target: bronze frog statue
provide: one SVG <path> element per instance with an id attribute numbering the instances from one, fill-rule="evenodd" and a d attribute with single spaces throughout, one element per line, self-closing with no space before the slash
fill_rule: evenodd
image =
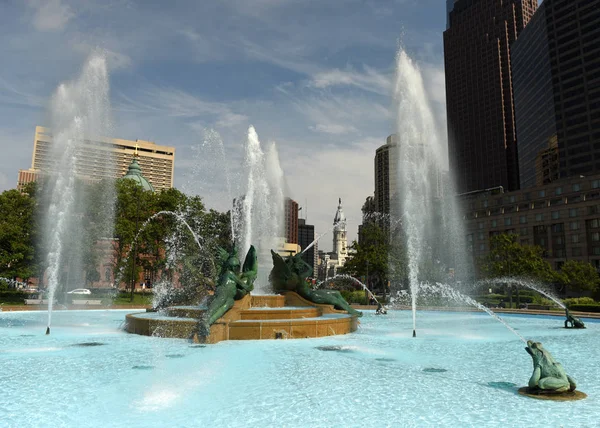
<path id="1" fill-rule="evenodd" d="M 534 370 L 529 382 L 529 392 L 535 392 L 562 393 L 576 390 L 576 383 L 574 379 L 567 375 L 564 369 L 560 363 L 554 360 L 550 352 L 545 349 L 540 342 L 534 342 L 529 340 L 525 349 L 532 357 Z"/>

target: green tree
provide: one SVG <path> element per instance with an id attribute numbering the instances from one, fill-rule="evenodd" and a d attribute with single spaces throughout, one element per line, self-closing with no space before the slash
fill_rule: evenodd
<path id="1" fill-rule="evenodd" d="M 27 279 L 35 273 L 34 266 L 35 250 L 34 243 L 35 233 L 33 227 L 33 222 L 35 206 L 35 199 L 27 193 L 22 193 L 14 189 L 0 193 L 0 276 Z"/>
<path id="2" fill-rule="evenodd" d="M 547 282 L 555 282 L 557 279 L 557 273 L 552 269 L 550 264 L 543 258 L 543 249 L 538 246 L 521 245 L 518 241 L 518 235 L 512 234 L 501 234 L 492 237 L 490 241 L 491 250 L 487 257 L 481 262 L 481 270 L 484 276 L 491 278 L 499 278 L 520 277 L 529 278 L 536 281 Z M 512 306 L 512 287 L 509 280 L 507 280 L 508 289 L 510 304 Z M 519 304 L 519 290 L 516 286 L 517 294 L 517 304 Z"/>
<path id="3" fill-rule="evenodd" d="M 562 292 L 571 291 L 588 291 L 593 292 L 597 290 L 600 283 L 600 278 L 596 269 L 592 264 L 583 261 L 571 260 L 567 260 L 562 266 L 560 271 L 557 276 L 558 282 L 560 284 Z"/>
<path id="4" fill-rule="evenodd" d="M 486 276 L 491 278 L 515 276 L 522 277 L 527 277 L 535 280 L 544 281 L 555 281 L 556 275 L 549 263 L 542 257 L 543 249 L 538 246 L 521 245 L 518 241 L 518 235 L 512 234 L 499 234 L 490 239 L 491 250 L 487 257 L 483 260 L 482 271 Z"/>
<path id="5" fill-rule="evenodd" d="M 402 251 L 402 246 L 391 245 L 387 230 L 374 222 L 364 224 L 361 230 L 361 242 L 354 241 L 350 247 L 352 257 L 347 260 L 341 271 L 356 277 L 369 277 L 368 284 L 370 288 L 375 284 L 385 290 L 388 280 L 392 275 L 396 278 L 400 278 L 404 279 L 406 270 L 406 263 L 404 251 Z"/>

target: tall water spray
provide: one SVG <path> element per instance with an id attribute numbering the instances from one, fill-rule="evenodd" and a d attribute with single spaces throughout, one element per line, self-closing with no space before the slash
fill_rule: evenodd
<path id="1" fill-rule="evenodd" d="M 461 264 L 461 273 L 466 274 L 466 266 L 464 254 L 464 237 L 451 186 L 443 187 L 448 178 L 443 179 L 444 159 L 443 153 L 447 150 L 438 135 L 435 119 L 429 104 L 422 77 L 419 69 L 403 49 L 399 49 L 396 59 L 396 75 L 394 93 L 397 108 L 395 140 L 400 154 L 396 158 L 390 156 L 390 164 L 396 159 L 396 165 L 390 165 L 390 174 L 395 171 L 398 188 L 392 196 L 391 211 L 391 218 L 401 219 L 401 235 L 392 241 L 405 247 L 408 261 L 408 270 L 406 274 L 411 291 L 413 314 L 413 329 L 416 329 L 416 303 L 419 291 L 419 283 L 429 277 L 437 264 L 442 264 L 455 270 Z"/>
<path id="2" fill-rule="evenodd" d="M 284 226 L 283 219 L 284 215 L 283 172 L 280 165 L 276 146 L 272 143 L 266 155 L 263 151 L 257 134 L 253 126 L 250 125 L 245 150 L 245 159 L 244 163 L 246 183 L 242 198 L 236 202 L 235 215 L 237 244 L 240 249 L 240 256 L 244 257 L 251 245 L 255 246 L 260 261 L 256 284 L 256 292 L 263 293 L 267 291 L 269 269 L 271 257 L 270 250 L 276 248 L 278 244 L 278 240 L 284 237 Z"/>
<path id="3" fill-rule="evenodd" d="M 52 99 L 50 111 L 51 115 L 52 148 L 50 156 L 50 166 L 43 188 L 48 204 L 48 210 L 44 219 L 45 240 L 44 244 L 48 251 L 47 261 L 48 315 L 48 333 L 50 328 L 54 296 L 58 287 L 64 285 L 62 272 L 66 269 L 68 273 L 66 277 L 73 273 L 77 280 L 83 281 L 83 270 L 80 247 L 94 245 L 84 239 L 85 230 L 80 226 L 86 202 L 86 196 L 80 179 L 95 174 L 99 177 L 106 176 L 112 164 L 111 151 L 107 149 L 100 156 L 95 145 L 85 144 L 86 140 L 98 141 L 111 133 L 108 74 L 104 54 L 93 54 L 84 65 L 80 76 L 76 80 L 60 84 Z M 114 188 L 109 183 L 99 191 L 103 194 L 93 196 L 104 202 L 100 231 L 105 237 L 112 237 L 112 230 L 114 214 Z M 85 159 L 92 155 L 96 163 L 94 171 L 89 171 L 90 165 Z"/>

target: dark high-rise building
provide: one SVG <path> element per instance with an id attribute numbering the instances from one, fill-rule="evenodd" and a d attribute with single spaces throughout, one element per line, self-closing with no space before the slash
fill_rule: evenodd
<path id="1" fill-rule="evenodd" d="M 292 199 L 288 197 L 286 197 L 284 202 L 285 206 L 284 210 L 285 214 L 285 237 L 287 243 L 299 244 L 298 237 L 298 203 Z"/>
<path id="2" fill-rule="evenodd" d="M 517 131 L 519 142 L 519 166 L 522 188 L 550 183 L 560 178 L 575 177 L 600 172 L 600 0 L 545 0 L 512 47 L 512 68 Z"/>
<path id="3" fill-rule="evenodd" d="M 513 190 L 519 188 L 519 178 L 517 152 L 517 141 L 513 103 L 510 48 L 532 16 L 537 7 L 537 0 L 457 0 L 449 9 L 449 27 L 444 33 L 444 48 L 450 169 L 455 173 L 458 193 L 500 186 Z"/>
<path id="4" fill-rule="evenodd" d="M 298 243 L 303 250 L 314 241 L 315 238 L 314 225 L 307 225 L 305 219 L 298 219 Z M 313 268 L 313 276 L 316 277 L 318 270 L 318 260 L 317 256 L 318 252 L 317 247 L 317 242 L 315 245 L 307 250 L 302 255 L 302 259 Z"/>

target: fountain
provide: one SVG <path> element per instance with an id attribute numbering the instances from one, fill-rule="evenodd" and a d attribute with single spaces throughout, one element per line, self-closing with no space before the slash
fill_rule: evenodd
<path id="1" fill-rule="evenodd" d="M 51 105 L 52 138 L 53 143 L 51 155 L 53 166 L 43 189 L 49 206 L 44 221 L 45 239 L 48 251 L 47 261 L 48 291 L 48 318 L 46 334 L 50 332 L 54 299 L 59 283 L 59 273 L 67 259 L 66 254 L 71 251 L 68 262 L 69 269 L 82 274 L 81 261 L 81 252 L 76 250 L 83 238 L 78 211 L 85 202 L 84 195 L 79 190 L 77 175 L 84 172 L 78 158 L 85 155 L 83 144 L 85 140 L 102 138 L 110 133 L 110 117 L 108 95 L 109 90 L 108 77 L 105 57 L 99 53 L 90 57 L 77 80 L 59 85 L 53 97 Z M 94 196 L 105 202 L 106 227 L 103 236 L 112 236 L 112 220 L 114 208 L 114 191 L 108 183 L 102 193 Z M 112 164 L 110 152 L 102 158 L 105 162 L 97 166 L 100 170 L 110 168 Z"/>
<path id="2" fill-rule="evenodd" d="M 383 307 L 378 300 L 375 295 L 370 291 L 366 285 L 356 278 L 352 277 L 351 275 L 343 274 L 337 274 L 332 277 L 325 278 L 324 280 L 320 281 L 316 284 L 315 289 L 319 289 L 323 284 L 329 281 L 334 281 L 338 279 L 346 280 L 354 282 L 356 284 L 361 286 L 363 290 L 367 292 L 370 298 L 375 301 L 378 307 Z"/>
<path id="3" fill-rule="evenodd" d="M 461 220 L 452 197 L 443 197 L 452 195 L 451 189 L 442 189 L 442 173 L 445 147 L 437 134 L 435 121 L 429 104 L 420 71 L 401 47 L 396 58 L 396 77 L 394 94 L 397 105 L 396 134 L 399 141 L 399 149 L 398 164 L 395 169 L 399 175 L 396 179 L 400 187 L 391 204 L 391 218 L 402 219 L 402 238 L 394 241 L 399 245 L 405 246 L 408 257 L 408 282 L 412 298 L 413 326 L 413 334 L 416 335 L 416 304 L 419 292 L 419 284 L 424 280 L 422 268 L 426 262 L 444 256 L 446 265 L 453 266 L 459 275 L 466 277 L 469 273 L 464 253 L 465 245 L 461 245 L 464 238 L 461 225 Z M 400 283 L 403 278 L 396 278 L 394 283 Z"/>
<path id="4" fill-rule="evenodd" d="M 234 226 L 237 245 L 242 253 L 247 252 L 251 244 L 255 245 L 260 260 L 269 260 L 269 249 L 277 247 L 278 240 L 284 236 L 284 218 L 283 173 L 280 166 L 276 146 L 272 143 L 266 155 L 263 151 L 257 134 L 253 126 L 249 126 L 245 149 L 245 159 L 244 163 L 245 175 L 245 187 L 242 191 L 243 196 L 238 199 L 234 205 Z M 268 269 L 265 264 L 260 264 L 257 276 L 256 291 L 263 294 L 268 292 Z"/>

